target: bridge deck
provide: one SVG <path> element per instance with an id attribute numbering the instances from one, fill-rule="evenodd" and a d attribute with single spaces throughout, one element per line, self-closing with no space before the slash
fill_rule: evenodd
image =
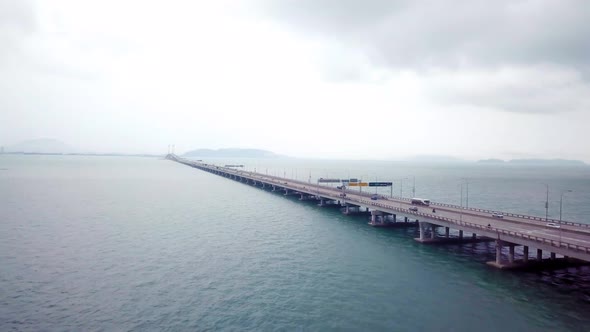
<path id="1" fill-rule="evenodd" d="M 340 201 L 346 203 L 368 207 L 373 210 L 394 214 L 401 213 L 418 218 L 422 221 L 437 225 L 476 233 L 485 236 L 511 243 L 530 246 L 556 253 L 584 260 L 590 262 L 590 225 L 570 222 L 562 222 L 560 228 L 547 226 L 548 222 L 559 223 L 551 219 L 547 220 L 542 218 L 517 214 L 500 212 L 505 216 L 501 219 L 492 217 L 492 211 L 473 208 L 464 208 L 457 206 L 434 202 L 429 206 L 422 206 L 412 205 L 409 199 L 392 197 L 383 197 L 377 200 L 370 199 L 371 193 L 362 193 L 355 190 L 343 190 L 295 180 L 212 165 L 180 158 L 169 154 L 167 158 L 193 167 L 225 176 L 234 176 L 303 193 Z M 418 211 L 410 211 L 409 207 L 417 207 Z M 342 193 L 346 193 L 346 197 L 341 197 Z M 431 212 L 434 207 L 436 212 Z"/>

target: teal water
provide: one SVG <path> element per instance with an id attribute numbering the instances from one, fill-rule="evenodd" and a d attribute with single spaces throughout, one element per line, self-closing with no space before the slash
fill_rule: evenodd
<path id="1" fill-rule="evenodd" d="M 412 240 L 415 231 L 369 228 L 364 217 L 346 217 L 335 211 L 321 208 L 165 160 L 145 158 L 106 157 L 2 156 L 0 162 L 0 330 L 368 330 L 408 331 L 425 330 L 448 331 L 585 331 L 590 325 L 590 269 L 574 268 L 542 273 L 508 273 L 488 268 L 484 262 L 493 258 L 493 244 L 437 246 L 423 246 Z M 287 165 L 296 165 L 298 178 L 331 177 L 366 171 L 370 174 L 349 176 L 387 178 L 416 176 L 416 195 L 450 203 L 460 203 L 460 177 L 470 178 L 469 205 L 544 215 L 545 185 L 548 181 L 551 190 L 572 189 L 564 203 L 564 219 L 588 223 L 590 172 L 586 169 L 536 169 L 463 166 L 422 166 L 380 162 L 278 161 L 255 161 L 258 172 L 287 173 Z M 412 180 L 404 180 L 403 196 L 411 196 Z M 559 194 L 552 194 L 550 213 L 555 214 L 555 199 Z"/>

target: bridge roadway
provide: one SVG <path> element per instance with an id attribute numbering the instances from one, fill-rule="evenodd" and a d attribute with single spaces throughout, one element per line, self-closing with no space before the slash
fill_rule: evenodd
<path id="1" fill-rule="evenodd" d="M 168 155 L 167 158 L 184 164 L 193 167 L 219 175 L 264 184 L 305 194 L 317 196 L 355 206 L 361 206 L 388 214 L 397 214 L 401 213 L 419 218 L 421 223 L 450 228 L 472 233 L 498 240 L 500 247 L 507 246 L 522 245 L 590 262 L 590 224 L 583 224 L 564 221 L 559 228 L 547 226 L 548 222 L 559 224 L 557 220 L 496 211 L 504 215 L 502 219 L 492 217 L 492 211 L 433 202 L 429 207 L 412 205 L 411 200 L 406 198 L 381 196 L 378 200 L 371 200 L 372 194 L 354 189 L 342 190 L 317 184 L 252 172 L 217 166 L 181 158 L 174 155 Z M 419 211 L 410 211 L 409 207 L 417 207 Z M 511 248 L 511 263 L 514 254 Z M 346 193 L 345 198 L 340 195 Z M 436 212 L 431 212 L 434 207 Z M 424 231 L 421 224 L 420 230 Z"/>

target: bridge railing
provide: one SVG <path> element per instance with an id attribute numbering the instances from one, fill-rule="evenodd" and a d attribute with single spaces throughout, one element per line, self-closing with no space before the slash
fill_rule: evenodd
<path id="1" fill-rule="evenodd" d="M 567 243 L 569 242 L 558 241 L 544 237 L 530 235 L 518 232 L 501 229 L 500 228 L 490 227 L 440 216 L 437 215 L 419 212 L 412 212 L 402 208 L 394 207 L 373 201 L 358 200 L 359 203 L 369 206 L 374 206 L 401 212 L 409 213 L 414 215 L 426 217 L 432 219 L 449 222 L 457 225 L 470 227 L 472 228 L 495 232 L 499 234 L 503 234 L 546 244 L 554 247 L 577 251 L 583 253 L 590 254 L 590 247 Z"/>
<path id="2" fill-rule="evenodd" d="M 290 182 L 308 186 L 318 190 L 323 189 L 322 186 L 307 182 L 294 179 L 287 179 L 270 175 L 238 170 L 217 166 L 199 163 L 175 156 L 174 155 L 175 160 L 184 164 L 195 167 L 203 165 L 206 169 L 223 171 L 243 176 L 256 177 L 263 177 L 275 179 L 278 185 L 286 180 Z M 457 205 L 435 202 L 431 202 L 432 206 L 447 207 L 455 209 L 471 211 L 490 214 L 495 213 L 500 213 L 506 216 L 536 221 L 540 223 L 552 222 L 577 227 L 590 228 L 590 224 L 556 220 L 551 218 L 544 218 L 520 214 L 505 212 L 494 210 L 475 208 L 462 207 Z M 342 192 L 369 197 L 375 194 L 368 192 L 363 192 L 347 188 Z M 394 197 L 396 196 L 390 198 L 392 199 L 410 202 L 411 198 Z M 387 196 L 380 195 L 383 200 L 390 200 Z"/>
<path id="3" fill-rule="evenodd" d="M 590 224 L 583 223 L 579 223 L 567 221 L 560 221 L 555 219 L 549 218 L 544 218 L 520 214 L 484 209 L 463 207 L 451 204 L 432 202 L 431 205 L 438 206 L 447 207 L 457 209 L 471 211 L 480 212 L 492 214 L 493 213 L 500 213 L 506 216 L 514 217 L 542 222 L 544 223 L 549 222 L 558 223 L 566 225 L 588 228 L 590 228 Z"/>

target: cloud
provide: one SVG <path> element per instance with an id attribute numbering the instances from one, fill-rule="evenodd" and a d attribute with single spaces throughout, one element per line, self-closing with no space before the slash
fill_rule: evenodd
<path id="1" fill-rule="evenodd" d="M 37 26 L 34 9 L 32 1 L 24 0 L 19 1 L 7 0 L 0 0 L 0 29 L 12 29 L 29 33 L 35 30 Z"/>
<path id="2" fill-rule="evenodd" d="M 429 73 L 426 77 L 427 84 L 426 93 L 439 103 L 455 105 L 467 105 L 526 113 L 539 113 L 543 114 L 582 111 L 590 109 L 590 85 L 585 81 L 580 73 L 568 67 L 541 65 L 504 67 L 497 69 L 480 69 L 468 71 L 440 70 Z"/>
<path id="3" fill-rule="evenodd" d="M 469 105 L 521 113 L 541 113 L 571 111 L 587 109 L 590 71 L 590 44 L 587 40 L 590 30 L 590 2 L 579 0 L 553 1 L 548 0 L 528 1 L 502 1 L 466 0 L 444 1 L 343 1 L 285 0 L 281 1 L 263 2 L 263 6 L 270 15 L 289 28 L 321 41 L 323 56 L 319 62 L 325 77 L 331 81 L 364 81 L 368 78 L 383 81 L 383 76 L 397 77 L 402 72 L 413 71 L 428 95 L 446 103 Z"/>
<path id="4" fill-rule="evenodd" d="M 320 1 L 308 0 L 296 1 L 278 1 L 264 2 L 264 8 L 278 20 L 298 30 L 324 38 L 347 42 L 351 48 L 361 48 L 375 61 L 390 66 L 435 66 L 516 64 L 544 63 L 548 62 L 569 65 L 587 64 L 590 57 L 590 46 L 586 37 L 590 31 L 590 3 L 580 0 L 552 1 L 548 0 L 528 1 L 490 1 L 480 0 L 430 1 L 386 1 L 380 0 L 356 1 Z"/>

